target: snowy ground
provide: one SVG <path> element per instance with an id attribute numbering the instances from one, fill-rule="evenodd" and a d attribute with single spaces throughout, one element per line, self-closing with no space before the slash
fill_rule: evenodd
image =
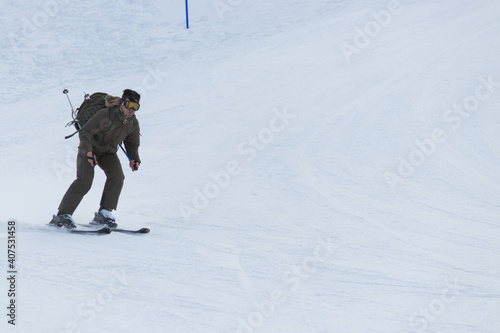
<path id="1" fill-rule="evenodd" d="M 467 332 L 495 333 L 500 331 L 500 146 L 498 138 L 500 122 L 500 5 L 497 1 L 433 0 L 298 1 L 190 0 L 191 29 L 185 30 L 184 2 L 133 0 L 71 2 L 63 0 L 4 1 L 1 13 L 0 65 L 2 105 L 0 127 L 0 247 L 0 266 L 8 278 L 7 221 L 16 221 L 16 297 L 8 297 L 9 280 L 0 282 L 1 332 L 108 332 L 267 332 L 362 333 Z M 116 216 L 121 227 L 149 227 L 150 235 L 81 236 L 50 231 L 44 228 L 74 176 L 77 139 L 63 140 L 72 130 L 63 126 L 71 119 L 62 88 L 68 88 L 75 107 L 85 92 L 104 91 L 118 96 L 124 88 L 135 88 L 144 95 L 138 115 L 142 131 L 141 168 L 137 173 L 128 172 Z M 90 220 L 100 199 L 104 175 L 97 171 L 93 187 L 74 215 L 79 223 Z M 9 301 L 16 300 L 16 326 L 8 324 Z"/>

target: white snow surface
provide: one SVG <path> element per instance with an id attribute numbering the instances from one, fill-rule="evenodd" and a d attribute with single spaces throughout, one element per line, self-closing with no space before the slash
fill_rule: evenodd
<path id="1" fill-rule="evenodd" d="M 237 333 L 268 332 L 329 333 L 500 332 L 500 61 L 500 3 L 495 0 L 373 0 L 353 1 L 331 0 L 190 0 L 190 30 L 185 27 L 184 1 L 108 0 L 69 1 L 61 0 L 3 1 L 0 13 L 1 118 L 0 123 L 0 268 L 8 278 L 8 221 L 16 221 L 16 325 L 8 324 L 9 281 L 0 279 L 1 332 L 51 333 L 206 332 Z M 54 231 L 46 227 L 74 176 L 78 138 L 63 140 L 73 130 L 64 126 L 71 118 L 63 88 L 67 88 L 74 108 L 82 102 L 84 92 L 104 91 L 117 96 L 127 87 L 142 93 L 141 109 L 136 113 L 141 125 L 141 169 L 133 174 L 122 151 L 118 151 L 127 178 L 115 216 L 122 228 L 150 227 L 152 233 L 138 236 L 115 233 L 104 236 L 85 236 Z M 73 216 L 78 223 L 88 222 L 98 207 L 105 176 L 97 169 L 93 187 Z"/>

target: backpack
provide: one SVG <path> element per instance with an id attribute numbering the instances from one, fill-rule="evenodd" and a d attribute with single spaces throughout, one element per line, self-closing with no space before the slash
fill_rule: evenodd
<path id="1" fill-rule="evenodd" d="M 106 103 L 106 99 L 107 93 L 100 92 L 96 92 L 91 95 L 87 94 L 84 95 L 84 100 L 78 109 L 72 112 L 73 121 L 69 122 L 66 126 L 74 125 L 76 129 L 74 133 L 65 137 L 67 139 L 73 136 L 80 131 L 83 126 L 99 111 L 107 107 Z M 105 130 L 109 128 L 112 124 L 115 118 L 116 112 L 112 112 L 109 124 L 106 126 Z M 138 120 L 134 119 L 131 134 L 135 131 L 137 127 L 137 121 Z"/>
<path id="2" fill-rule="evenodd" d="M 80 131 L 83 126 L 100 110 L 106 108 L 105 98 L 109 94 L 100 92 L 96 92 L 91 95 L 87 94 L 84 95 L 84 100 L 78 109 L 72 113 L 73 121 L 69 122 L 66 126 L 74 125 L 76 129 L 74 133 L 65 137 L 67 139 L 73 136 Z"/>

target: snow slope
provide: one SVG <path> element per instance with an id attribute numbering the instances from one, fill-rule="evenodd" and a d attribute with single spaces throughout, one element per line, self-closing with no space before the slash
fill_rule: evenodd
<path id="1" fill-rule="evenodd" d="M 16 326 L 7 324 L 8 280 L 1 281 L 2 332 L 274 332 L 396 332 L 498 332 L 500 328 L 500 244 L 500 146 L 497 139 L 500 124 L 499 3 L 491 0 L 380 1 L 268 1 L 190 0 L 191 29 L 185 30 L 184 2 L 132 0 L 71 2 L 65 0 L 3 1 L 0 62 L 2 106 L 0 128 L 0 223 L 0 267 L 7 273 L 7 221 L 17 221 Z M 75 108 L 85 92 L 105 91 L 118 96 L 124 88 L 136 88 L 143 96 L 138 114 L 142 135 L 140 172 L 128 171 L 116 217 L 123 228 L 150 227 L 150 235 L 83 236 L 49 231 L 45 227 L 74 176 L 77 139 L 62 139 L 73 130 L 63 127 L 71 117 L 62 89 L 68 87 Z M 97 171 L 94 186 L 75 213 L 76 221 L 87 222 L 97 208 L 105 175 Z"/>

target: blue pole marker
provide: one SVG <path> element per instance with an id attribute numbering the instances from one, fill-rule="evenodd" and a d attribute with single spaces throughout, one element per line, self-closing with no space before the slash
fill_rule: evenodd
<path id="1" fill-rule="evenodd" d="M 189 29 L 189 22 L 188 7 L 188 0 L 185 0 L 186 14 L 186 28 Z"/>

